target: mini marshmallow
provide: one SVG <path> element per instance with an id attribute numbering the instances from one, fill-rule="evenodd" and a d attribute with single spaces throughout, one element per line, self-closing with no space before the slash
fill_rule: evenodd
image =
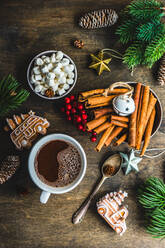
<path id="1" fill-rule="evenodd" d="M 69 61 L 70 63 L 69 59 L 65 58 L 63 58 L 61 62 L 62 65 L 65 66 L 69 65 Z"/>
<path id="2" fill-rule="evenodd" d="M 64 89 L 67 90 L 70 88 L 68 84 L 66 82 L 63 86 Z"/>
<path id="3" fill-rule="evenodd" d="M 57 91 L 60 96 L 64 94 L 66 91 L 64 89 L 60 89 Z"/>
<path id="4" fill-rule="evenodd" d="M 57 91 L 58 87 L 58 84 L 54 84 L 52 87 L 52 89 L 54 92 Z"/>
<path id="5" fill-rule="evenodd" d="M 35 92 L 39 93 L 42 89 L 43 87 L 41 85 L 37 85 L 35 88 Z"/>
<path id="6" fill-rule="evenodd" d="M 56 55 L 56 60 L 60 61 L 61 59 L 62 61 L 63 56 L 63 52 L 62 51 L 58 51 Z"/>
<path id="7" fill-rule="evenodd" d="M 74 82 L 74 80 L 72 79 L 67 79 L 67 83 L 70 85 L 72 85 Z"/>
<path id="8" fill-rule="evenodd" d="M 51 62 L 54 63 L 56 62 L 56 57 L 54 52 L 51 56 Z"/>
<path id="9" fill-rule="evenodd" d="M 44 62 L 47 64 L 51 63 L 50 62 L 50 57 L 46 56 L 46 58 L 44 58 Z"/>
<path id="10" fill-rule="evenodd" d="M 75 77 L 73 76 L 75 76 L 73 72 L 72 72 L 68 74 L 68 78 L 71 79 Z"/>
<path id="11" fill-rule="evenodd" d="M 40 75 L 40 70 L 38 66 L 35 66 L 33 69 L 34 74 L 38 75 L 39 73 Z"/>
<path id="12" fill-rule="evenodd" d="M 44 74 L 48 72 L 49 72 L 48 67 L 45 65 L 41 70 L 43 74 Z"/>
<path id="13" fill-rule="evenodd" d="M 46 89 L 44 87 L 43 87 L 40 92 L 42 96 L 43 94 L 44 96 Z"/>
<path id="14" fill-rule="evenodd" d="M 72 72 L 70 68 L 69 69 L 69 65 L 63 67 L 64 72 L 68 74 Z"/>
<path id="15" fill-rule="evenodd" d="M 54 79 L 55 78 L 55 74 L 53 72 L 49 72 L 47 75 L 47 78 Z"/>
<path id="16" fill-rule="evenodd" d="M 58 82 L 61 84 L 65 84 L 66 82 L 66 77 L 63 76 L 59 78 Z"/>
<path id="17" fill-rule="evenodd" d="M 54 84 L 54 79 L 48 79 L 50 80 L 46 83 L 51 87 L 54 86 L 55 82 Z"/>
<path id="18" fill-rule="evenodd" d="M 36 60 L 36 64 L 39 66 L 43 65 L 44 62 L 43 61 L 41 58 L 37 58 Z"/>
<path id="19" fill-rule="evenodd" d="M 53 69 L 53 64 L 51 63 L 50 62 L 47 66 L 49 71 Z"/>
<path id="20" fill-rule="evenodd" d="M 41 57 L 42 60 L 46 58 L 46 56 L 44 55 L 42 56 Z"/>
<path id="21" fill-rule="evenodd" d="M 71 72 L 72 71 L 76 68 L 75 67 L 73 64 L 69 64 L 68 66 Z"/>
<path id="22" fill-rule="evenodd" d="M 33 85 L 36 81 L 35 76 L 36 75 L 32 74 L 31 78 L 31 82 Z"/>
<path id="23" fill-rule="evenodd" d="M 40 73 L 39 75 L 35 75 L 35 80 L 37 81 L 41 81 L 42 79 L 42 77 Z"/>
<path id="24" fill-rule="evenodd" d="M 57 74 L 55 75 L 60 75 L 61 71 L 62 72 L 60 68 L 56 67 L 57 68 L 53 69 L 53 73 Z"/>

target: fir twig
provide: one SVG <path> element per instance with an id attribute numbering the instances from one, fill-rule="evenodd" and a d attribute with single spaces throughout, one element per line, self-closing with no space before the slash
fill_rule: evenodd
<path id="1" fill-rule="evenodd" d="M 28 91 L 24 89 L 20 89 L 20 83 L 11 75 L 6 76 L 8 77 L 3 78 L 0 82 L 0 117 L 4 116 L 5 115 L 10 111 L 15 109 L 21 105 L 28 97 L 29 96 L 29 92 Z"/>
<path id="2" fill-rule="evenodd" d="M 133 41 L 135 37 L 135 27 L 137 24 L 137 22 L 132 20 L 128 20 L 130 19 L 126 20 L 122 25 L 120 25 L 116 32 L 116 34 L 120 35 L 120 42 L 124 44 L 128 43 L 129 41 Z"/>
<path id="3" fill-rule="evenodd" d="M 158 34 L 152 42 L 146 47 L 146 51 L 145 51 L 143 64 L 147 65 L 150 69 L 152 67 L 154 63 L 162 57 L 165 51 L 165 32 Z"/>
<path id="4" fill-rule="evenodd" d="M 158 238 L 165 238 L 165 185 L 162 180 L 159 179 L 154 177 L 150 177 L 139 190 L 138 195 L 138 199 L 141 204 L 145 210 L 146 221 L 146 226 L 147 232 L 153 235 L 153 237 Z"/>
<path id="5" fill-rule="evenodd" d="M 138 66 L 137 65 L 141 64 L 142 60 L 143 60 L 144 48 L 144 46 L 140 43 L 136 42 L 134 43 L 130 46 L 129 46 L 125 52 L 123 59 L 123 63 L 127 64 L 128 68 L 132 70 L 133 72 L 134 67 Z"/>

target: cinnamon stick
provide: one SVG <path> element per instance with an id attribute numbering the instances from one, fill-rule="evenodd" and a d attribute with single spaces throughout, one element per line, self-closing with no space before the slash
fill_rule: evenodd
<path id="1" fill-rule="evenodd" d="M 116 126 L 127 128 L 128 128 L 128 124 L 120 121 L 113 120 L 110 122 Z"/>
<path id="2" fill-rule="evenodd" d="M 141 86 L 141 89 L 139 101 L 137 113 L 137 118 L 136 125 L 138 128 L 139 124 L 140 116 L 142 104 L 143 94 L 144 90 L 144 86 Z M 136 135 L 137 133 L 137 127 L 136 129 Z"/>
<path id="3" fill-rule="evenodd" d="M 121 127 L 116 127 L 109 136 L 105 143 L 105 146 L 109 146 L 112 141 L 115 137 L 119 135 L 119 133 L 124 129 Z"/>
<path id="4" fill-rule="evenodd" d="M 107 96 L 92 97 L 87 99 L 87 105 L 91 106 L 92 105 L 98 105 L 104 103 L 109 103 L 115 96 L 116 95 L 111 95 L 109 96 L 105 97 Z"/>
<path id="5" fill-rule="evenodd" d="M 123 121 L 124 122 L 129 122 L 129 118 L 127 117 L 115 115 L 111 115 L 111 120 Z"/>
<path id="6" fill-rule="evenodd" d="M 115 140 L 114 146 L 118 146 L 124 142 L 127 138 L 128 134 L 127 133 L 123 134 L 116 142 Z"/>
<path id="7" fill-rule="evenodd" d="M 80 94 L 81 97 L 86 98 L 93 95 L 102 94 L 104 93 L 105 89 L 95 89 L 93 90 L 82 92 Z"/>
<path id="8" fill-rule="evenodd" d="M 128 142 L 129 146 L 134 147 L 136 146 L 136 136 L 137 122 L 136 124 L 137 119 L 137 115 L 139 102 L 141 87 L 141 83 L 137 83 L 135 89 L 134 98 L 135 106 L 135 110 L 130 117 L 129 130 Z"/>
<path id="9" fill-rule="evenodd" d="M 146 129 L 144 140 L 144 142 L 141 153 L 139 154 L 142 156 L 143 156 L 149 144 L 152 131 L 154 123 L 156 113 L 155 108 L 153 109 L 148 122 Z"/>
<path id="10" fill-rule="evenodd" d="M 105 122 L 101 125 L 98 127 L 93 130 L 98 134 L 105 130 L 112 125 L 109 121 L 107 121 Z"/>
<path id="11" fill-rule="evenodd" d="M 143 97 L 142 102 L 141 112 L 140 114 L 139 125 L 137 127 L 137 134 L 136 145 L 136 149 L 139 150 L 141 145 L 143 134 L 143 126 L 145 122 L 145 117 L 146 119 L 148 105 L 149 99 L 150 88 L 149 86 L 145 86 L 144 89 Z"/>
<path id="12" fill-rule="evenodd" d="M 105 102 L 101 104 L 90 105 L 89 106 L 87 102 L 85 102 L 85 108 L 88 109 L 101 107 L 105 106 L 109 106 L 110 104 L 110 102 Z"/>
<path id="13" fill-rule="evenodd" d="M 114 129 L 114 125 L 111 124 L 111 126 L 105 130 L 105 131 L 99 141 L 96 147 L 95 146 L 95 150 L 99 152 L 102 148 L 104 145 L 104 144 L 109 136 L 113 130 Z"/>
<path id="14" fill-rule="evenodd" d="M 117 88 L 115 89 L 114 89 L 110 91 L 109 90 L 109 94 L 123 94 L 128 92 L 130 90 L 123 88 Z"/>
<path id="15" fill-rule="evenodd" d="M 92 130 L 97 127 L 104 123 L 107 119 L 108 119 L 109 115 L 106 115 L 102 116 L 87 123 L 86 124 L 87 129 L 88 131 Z"/>
<path id="16" fill-rule="evenodd" d="M 144 133 L 149 119 L 153 109 L 154 109 L 155 105 L 157 101 L 157 99 L 152 95 L 154 94 L 150 93 L 149 102 L 147 112 L 146 118 L 145 118 L 143 126 L 143 132 L 142 137 Z"/>
<path id="17" fill-rule="evenodd" d="M 95 118 L 97 118 L 106 114 L 109 113 L 113 112 L 113 109 L 110 107 L 106 107 L 108 108 L 103 108 L 97 109 L 93 111 L 94 117 Z"/>

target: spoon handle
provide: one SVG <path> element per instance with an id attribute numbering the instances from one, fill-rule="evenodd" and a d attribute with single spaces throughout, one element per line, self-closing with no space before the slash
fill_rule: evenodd
<path id="1" fill-rule="evenodd" d="M 72 220 L 73 222 L 73 224 L 77 224 L 81 222 L 83 219 L 88 209 L 92 199 L 97 192 L 100 188 L 106 178 L 106 177 L 103 176 L 100 181 L 97 185 L 94 190 L 90 195 L 84 202 L 81 206 L 75 213 L 73 216 Z"/>

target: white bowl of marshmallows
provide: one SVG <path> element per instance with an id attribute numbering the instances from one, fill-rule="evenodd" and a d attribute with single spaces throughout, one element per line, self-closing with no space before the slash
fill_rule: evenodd
<path id="1" fill-rule="evenodd" d="M 32 90 L 39 96 L 46 99 L 52 100 L 59 99 L 67 95 L 74 87 L 77 80 L 77 70 L 75 65 L 71 58 L 67 55 L 61 51 L 51 50 L 50 51 L 46 51 L 39 54 L 33 58 L 28 67 L 27 74 L 27 80 Z"/>

